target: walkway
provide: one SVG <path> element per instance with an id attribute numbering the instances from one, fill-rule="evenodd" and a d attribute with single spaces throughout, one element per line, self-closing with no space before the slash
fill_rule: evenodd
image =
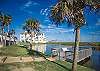
<path id="1" fill-rule="evenodd" d="M 6 63 L 4 64 L 8 63 L 21 62 L 30 62 L 35 61 L 40 62 L 41 61 L 45 61 L 46 59 L 50 61 L 55 61 L 57 59 L 50 57 L 45 59 L 42 57 L 36 57 L 38 58 L 34 57 L 29 56 L 31 57 L 17 57 L 5 56 L 0 56 L 0 63 Z"/>
<path id="2" fill-rule="evenodd" d="M 8 57 L 4 56 L 1 56 L 0 59 L 0 63 L 8 63 L 21 62 L 26 62 L 39 61 L 44 61 L 46 60 L 42 57 L 37 57 L 39 58 L 34 57 L 36 58 L 29 56 L 31 57 L 16 57 L 6 56 Z"/>

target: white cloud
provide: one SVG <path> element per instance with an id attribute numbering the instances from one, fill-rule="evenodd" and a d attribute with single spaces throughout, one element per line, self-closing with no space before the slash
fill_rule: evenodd
<path id="1" fill-rule="evenodd" d="M 24 4 L 24 8 L 29 7 L 35 5 L 39 5 L 39 3 L 29 0 L 28 2 Z"/>
<path id="2" fill-rule="evenodd" d="M 39 5 L 39 3 L 29 0 L 29 1 L 24 4 L 24 5 L 20 7 L 20 11 L 21 10 L 30 14 L 32 14 L 32 11 L 30 10 L 28 10 L 28 8 Z"/>
<path id="3" fill-rule="evenodd" d="M 99 30 L 97 31 L 89 32 L 90 35 L 100 35 L 100 31 Z"/>
<path id="4" fill-rule="evenodd" d="M 39 5 L 39 3 L 34 2 L 33 5 Z"/>
<path id="5" fill-rule="evenodd" d="M 41 24 L 40 27 L 43 28 L 47 28 L 47 26 Z"/>
<path id="6" fill-rule="evenodd" d="M 44 8 L 44 12 L 47 12 L 48 8 L 46 8 L 45 10 Z"/>
<path id="7" fill-rule="evenodd" d="M 42 15 L 46 14 L 44 13 L 43 11 Z"/>
<path id="8" fill-rule="evenodd" d="M 62 33 L 74 32 L 74 29 L 63 29 L 61 30 L 58 31 Z"/>
<path id="9" fill-rule="evenodd" d="M 29 1 L 23 6 L 28 7 L 32 5 L 32 1 Z"/>
<path id="10" fill-rule="evenodd" d="M 40 12 L 41 15 L 44 9 L 41 9 Z"/>
<path id="11" fill-rule="evenodd" d="M 46 19 L 45 18 L 44 23 L 46 22 L 50 22 L 50 20 Z"/>
<path id="12" fill-rule="evenodd" d="M 46 9 L 41 9 L 40 12 L 41 15 L 48 16 L 50 10 L 48 9 L 50 8 L 44 8 Z"/>
<path id="13" fill-rule="evenodd" d="M 48 16 L 48 13 L 46 13 L 46 16 Z"/>

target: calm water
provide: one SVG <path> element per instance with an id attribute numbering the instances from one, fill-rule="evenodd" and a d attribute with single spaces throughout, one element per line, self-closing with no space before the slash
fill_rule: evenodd
<path id="1" fill-rule="evenodd" d="M 51 48 L 62 48 L 67 47 L 70 51 L 72 49 L 68 46 L 61 45 L 49 44 L 37 44 L 33 46 L 32 49 L 39 51 L 46 54 L 46 55 L 50 55 L 51 53 Z M 88 61 L 84 64 L 83 65 L 94 68 L 96 71 L 100 71 L 100 51 L 97 50 L 93 50 L 93 51 L 92 55 Z M 83 46 L 79 48 L 81 49 L 88 48 L 93 48 L 89 46 Z M 68 48 L 68 47 L 69 47 L 70 48 Z"/>
<path id="2" fill-rule="evenodd" d="M 90 61 L 92 68 L 96 69 L 96 71 L 100 71 L 100 51 L 96 50 L 94 50 L 92 56 L 91 55 Z"/>

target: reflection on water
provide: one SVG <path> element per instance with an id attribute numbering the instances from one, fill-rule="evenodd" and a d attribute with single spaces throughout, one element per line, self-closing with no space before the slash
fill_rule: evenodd
<path id="1" fill-rule="evenodd" d="M 100 71 L 100 51 L 94 50 L 92 55 L 90 59 L 91 64 L 94 69 L 96 69 L 96 71 Z"/>
<path id="2" fill-rule="evenodd" d="M 59 48 L 68 47 L 63 45 L 47 44 L 37 44 L 33 46 L 32 45 L 32 49 L 46 54 L 46 55 L 50 55 L 51 53 L 51 48 Z M 91 55 L 89 62 L 91 63 L 86 62 L 86 63 L 85 67 L 87 65 L 92 67 L 93 68 L 97 71 L 100 71 L 100 51 L 96 50 L 93 50 L 92 57 Z M 90 48 L 90 46 L 83 46 L 85 47 L 81 47 L 81 49 L 86 48 Z M 69 47 L 69 49 L 70 49 L 70 48 Z M 90 64 L 92 65 L 89 65 Z"/>
<path id="3" fill-rule="evenodd" d="M 46 44 L 36 44 L 32 46 L 32 49 L 40 52 L 45 53 L 46 49 Z"/>

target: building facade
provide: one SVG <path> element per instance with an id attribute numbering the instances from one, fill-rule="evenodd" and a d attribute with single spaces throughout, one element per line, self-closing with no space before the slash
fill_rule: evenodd
<path id="1" fill-rule="evenodd" d="M 9 45 L 16 44 L 17 38 L 15 35 L 10 35 L 9 37 L 8 33 L 1 34 L 0 32 L 0 47 L 4 45 Z M 3 41 L 3 45 L 2 43 Z"/>
<path id="2" fill-rule="evenodd" d="M 22 42 L 23 41 L 24 42 L 29 41 L 27 42 L 38 43 L 46 43 L 47 41 L 46 42 L 46 38 L 44 34 L 45 33 L 33 33 L 35 32 L 30 33 L 24 32 L 25 33 L 21 33 L 20 36 L 20 41 Z"/>

